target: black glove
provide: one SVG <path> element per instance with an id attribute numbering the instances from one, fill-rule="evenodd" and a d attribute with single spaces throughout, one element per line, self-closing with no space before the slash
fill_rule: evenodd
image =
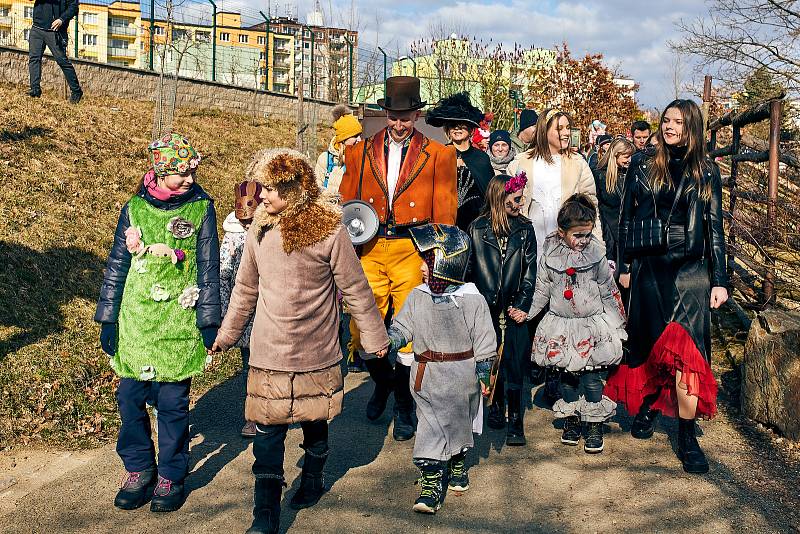
<path id="1" fill-rule="evenodd" d="M 211 349 L 216 339 L 218 331 L 218 327 L 214 326 L 210 327 L 205 327 L 200 329 L 203 340 L 203 343 L 206 349 Z"/>
<path id="2" fill-rule="evenodd" d="M 100 339 L 102 350 L 110 356 L 114 356 L 116 351 L 117 331 L 117 323 L 102 323 L 100 335 Z"/>

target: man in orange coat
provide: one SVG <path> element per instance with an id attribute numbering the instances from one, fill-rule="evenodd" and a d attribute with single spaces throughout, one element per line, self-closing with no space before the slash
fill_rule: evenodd
<path id="1" fill-rule="evenodd" d="M 421 260 L 410 237 L 409 228 L 428 223 L 455 224 L 457 204 L 456 155 L 454 150 L 426 137 L 415 129 L 414 125 L 426 103 L 420 100 L 420 79 L 404 76 L 397 76 L 386 79 L 386 97 L 377 102 L 387 113 L 387 127 L 372 137 L 345 149 L 346 170 L 339 191 L 343 202 L 358 199 L 371 204 L 379 216 L 380 226 L 376 237 L 362 247 L 361 263 L 384 319 L 391 306 L 395 313 L 399 311 L 412 289 L 421 283 Z M 410 439 L 414 434 L 412 415 L 413 403 L 409 387 L 410 366 L 414 355 L 407 347 L 398 352 L 394 369 L 388 358 L 366 360 L 367 367 L 375 383 L 375 390 L 367 406 L 367 418 L 374 421 L 383 414 L 390 392 L 395 391 L 394 439 L 400 441 Z M 359 348 L 358 333 L 353 330 L 353 343 Z"/>

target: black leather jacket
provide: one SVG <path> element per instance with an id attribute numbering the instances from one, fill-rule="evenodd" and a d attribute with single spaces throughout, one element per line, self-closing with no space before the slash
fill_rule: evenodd
<path id="1" fill-rule="evenodd" d="M 148 194 L 143 187 L 137 195 L 157 208 L 165 210 L 175 209 L 188 202 L 207 200 L 211 201 L 202 224 L 197 232 L 197 284 L 200 291 L 196 306 L 196 321 L 198 329 L 221 326 L 220 284 L 219 279 L 219 243 L 215 210 L 212 200 L 199 185 L 194 184 L 190 190 L 183 194 L 166 201 L 161 201 Z M 121 212 L 115 234 L 113 246 L 108 258 L 94 320 L 100 323 L 117 323 L 120 305 L 132 257 L 126 246 L 125 232 L 130 225 L 127 203 Z"/>
<path id="2" fill-rule="evenodd" d="M 531 308 L 535 286 L 537 262 L 537 247 L 534 229 L 530 221 L 522 216 L 510 218 L 511 229 L 507 245 L 505 259 L 501 260 L 500 246 L 487 216 L 480 216 L 469 226 L 469 233 L 472 243 L 469 276 L 492 309 L 503 310 L 511 306 L 527 313 Z"/>
<path id="3" fill-rule="evenodd" d="M 606 255 L 608 259 L 613 260 L 617 257 L 617 245 L 618 229 L 622 196 L 624 185 L 626 169 L 619 169 L 618 177 L 613 191 L 609 191 L 606 187 L 606 169 L 596 169 L 592 169 L 595 181 L 599 213 L 602 230 L 602 236 L 606 246 Z"/>
<path id="4" fill-rule="evenodd" d="M 722 188 L 719 170 L 716 164 L 708 160 L 704 180 L 710 181 L 712 195 L 708 202 L 698 197 L 697 188 L 692 185 L 686 187 L 683 193 L 689 208 L 686 215 L 684 255 L 688 258 L 704 258 L 710 262 L 711 287 L 729 287 L 729 281 L 726 265 L 726 248 L 723 225 Z M 650 158 L 642 158 L 634 160 L 626 176 L 623 195 L 620 219 L 617 264 L 621 273 L 630 272 L 630 266 L 622 261 L 625 256 L 624 246 L 628 229 L 634 220 L 643 220 L 655 217 L 660 192 L 655 192 L 650 186 L 647 175 L 649 171 Z M 665 222 L 667 214 L 659 212 L 658 214 Z"/>

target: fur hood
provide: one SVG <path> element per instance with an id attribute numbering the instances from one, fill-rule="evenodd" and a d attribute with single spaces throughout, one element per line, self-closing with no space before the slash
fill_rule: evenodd
<path id="1" fill-rule="evenodd" d="M 307 202 L 298 206 L 290 207 L 280 214 L 274 215 L 268 213 L 264 205 L 260 205 L 255 212 L 252 227 L 259 242 L 264 234 L 275 226 L 280 225 L 284 250 L 287 254 L 316 244 L 323 241 L 335 233 L 341 223 L 342 211 L 328 195 L 322 195 L 312 202 Z"/>

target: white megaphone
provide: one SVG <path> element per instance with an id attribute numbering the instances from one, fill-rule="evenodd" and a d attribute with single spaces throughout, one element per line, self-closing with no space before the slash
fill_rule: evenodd
<path id="1" fill-rule="evenodd" d="M 379 227 L 379 217 L 372 205 L 361 200 L 352 200 L 343 204 L 342 209 L 342 222 L 347 230 L 353 244 L 357 246 L 362 245 L 370 241 L 377 234 Z"/>

